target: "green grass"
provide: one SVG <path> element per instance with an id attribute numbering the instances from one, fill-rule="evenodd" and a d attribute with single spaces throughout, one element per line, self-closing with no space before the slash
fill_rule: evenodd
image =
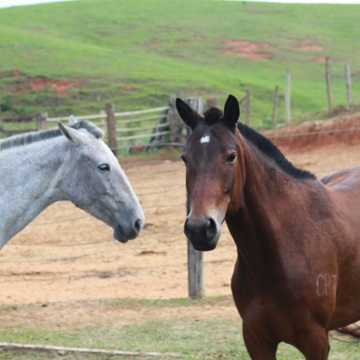
<path id="1" fill-rule="evenodd" d="M 232 2 L 205 0 L 137 0 L 103 0 L 100 7 L 96 0 L 80 0 L 70 2 L 0 9 L 0 50 L 2 55 L 0 74 L 16 68 L 29 77 L 43 76 L 59 79 L 84 79 L 82 83 L 73 87 L 67 98 L 51 93 L 50 88 L 13 94 L 20 79 L 15 77 L 0 75 L 0 116 L 19 116 L 40 111 L 48 111 L 50 115 L 85 114 L 93 113 L 103 109 L 106 102 L 115 102 L 118 111 L 166 105 L 169 98 L 181 89 L 188 96 L 217 96 L 223 104 L 228 93 L 232 93 L 241 99 L 247 86 L 252 89 L 252 125 L 257 126 L 268 126 L 271 120 L 273 91 L 277 84 L 283 93 L 285 78 L 284 73 L 288 67 L 292 74 L 292 115 L 295 117 L 327 108 L 327 102 L 324 75 L 324 64 L 318 57 L 330 56 L 333 60 L 333 96 L 336 105 L 345 104 L 346 96 L 344 77 L 344 64 L 349 63 L 352 68 L 354 102 L 359 102 L 360 92 L 359 76 L 360 58 L 356 46 L 360 33 L 357 21 L 360 5 L 306 5 Z M 269 60 L 253 60 L 234 55 L 225 54 L 220 51 L 227 48 L 223 41 L 228 38 L 270 43 L 273 58 Z M 298 47 L 304 43 L 322 46 L 324 50 L 301 51 Z"/>
<path id="2" fill-rule="evenodd" d="M 201 314 L 201 307 L 230 305 L 228 298 L 218 297 L 199 300 L 180 299 L 164 300 L 144 300 L 124 299 L 73 303 L 69 303 L 68 310 L 88 305 L 92 308 L 93 320 L 91 325 L 78 324 L 69 328 L 57 322 L 49 321 L 37 326 L 25 319 L 22 323 L 17 322 L 16 326 L 2 326 L 0 333 L 1 341 L 21 343 L 93 348 L 114 349 L 126 351 L 145 352 L 178 353 L 186 360 L 205 359 L 249 359 L 241 334 L 241 322 L 238 317 L 222 316 L 219 310 L 219 317 L 204 318 L 195 316 L 189 317 L 185 314 L 191 310 Z M 176 309 L 172 313 L 184 313 L 184 317 L 166 315 L 156 316 L 151 320 L 146 320 L 116 328 L 110 319 L 106 322 L 101 316 L 97 320 L 96 313 L 96 304 L 106 305 L 115 309 L 121 319 L 121 312 L 126 310 L 137 311 L 146 309 L 150 311 L 156 309 L 160 315 L 162 309 L 170 308 Z M 20 350 L 14 351 L 3 349 L 0 353 L 0 359 L 20 360 L 25 359 L 56 359 L 65 357 L 65 359 L 109 359 L 109 355 L 96 355 L 67 353 L 60 356 L 57 352 L 41 352 Z M 330 337 L 331 349 L 329 360 L 357 360 L 360 349 L 360 342 L 341 337 L 333 332 Z M 295 360 L 304 358 L 294 347 L 282 343 L 278 351 L 278 360 Z M 42 305 L 34 304 L 16 307 L 8 306 L 1 307 L 0 312 L 4 317 L 7 312 L 13 313 L 24 309 L 30 312 L 32 307 Z M 121 357 L 125 359 L 132 357 Z"/>

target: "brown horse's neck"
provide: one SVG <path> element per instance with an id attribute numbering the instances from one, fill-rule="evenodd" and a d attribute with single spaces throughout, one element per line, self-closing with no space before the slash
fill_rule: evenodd
<path id="1" fill-rule="evenodd" d="M 255 275 L 261 273 L 264 268 L 273 270 L 273 275 L 281 276 L 282 270 L 282 251 L 287 246 L 284 239 L 291 239 L 296 234 L 291 234 L 294 229 L 289 222 L 293 222 L 296 217 L 296 212 L 309 206 L 308 198 L 314 191 L 312 183 L 317 188 L 317 180 L 297 179 L 286 173 L 270 158 L 263 154 L 253 145 L 240 136 L 240 145 L 244 160 L 246 177 L 241 188 L 234 192 L 242 199 L 236 212 L 228 212 L 226 219 L 227 224 L 237 246 L 240 266 L 251 274 Z M 286 217 L 291 213 L 291 218 Z"/>

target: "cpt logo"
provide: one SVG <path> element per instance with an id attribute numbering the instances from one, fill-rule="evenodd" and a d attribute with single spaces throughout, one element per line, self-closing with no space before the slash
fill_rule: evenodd
<path id="1" fill-rule="evenodd" d="M 337 275 L 335 274 L 330 274 L 327 273 L 323 274 L 319 274 L 316 281 L 316 291 L 318 296 L 321 297 L 329 295 L 331 291 L 333 291 L 333 295 L 335 295 L 336 287 L 335 288 Z M 329 289 L 333 286 L 333 290 Z"/>

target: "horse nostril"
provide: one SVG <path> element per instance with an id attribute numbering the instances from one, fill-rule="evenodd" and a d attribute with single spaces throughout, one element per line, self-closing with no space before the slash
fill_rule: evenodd
<path id="1" fill-rule="evenodd" d="M 206 231 L 206 235 L 208 239 L 210 239 L 216 236 L 217 232 L 217 228 L 215 220 L 213 218 L 209 218 L 208 221 L 208 223 Z"/>
<path id="2" fill-rule="evenodd" d="M 137 219 L 135 222 L 134 227 L 134 231 L 135 229 L 136 233 L 139 233 L 142 227 L 142 223 L 141 219 Z"/>

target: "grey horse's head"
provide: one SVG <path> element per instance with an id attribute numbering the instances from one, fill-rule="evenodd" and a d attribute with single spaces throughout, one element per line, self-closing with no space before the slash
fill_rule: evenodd
<path id="1" fill-rule="evenodd" d="M 68 127 L 59 123 L 60 131 L 68 141 L 66 154 L 61 167 L 65 170 L 59 183 L 66 198 L 79 207 L 110 226 L 114 229 L 114 238 L 122 242 L 137 237 L 144 223 L 144 215 L 140 204 L 128 180 L 117 159 L 101 138 L 102 131 L 90 123 L 85 122 L 82 126 L 78 126 L 72 117 Z"/>

